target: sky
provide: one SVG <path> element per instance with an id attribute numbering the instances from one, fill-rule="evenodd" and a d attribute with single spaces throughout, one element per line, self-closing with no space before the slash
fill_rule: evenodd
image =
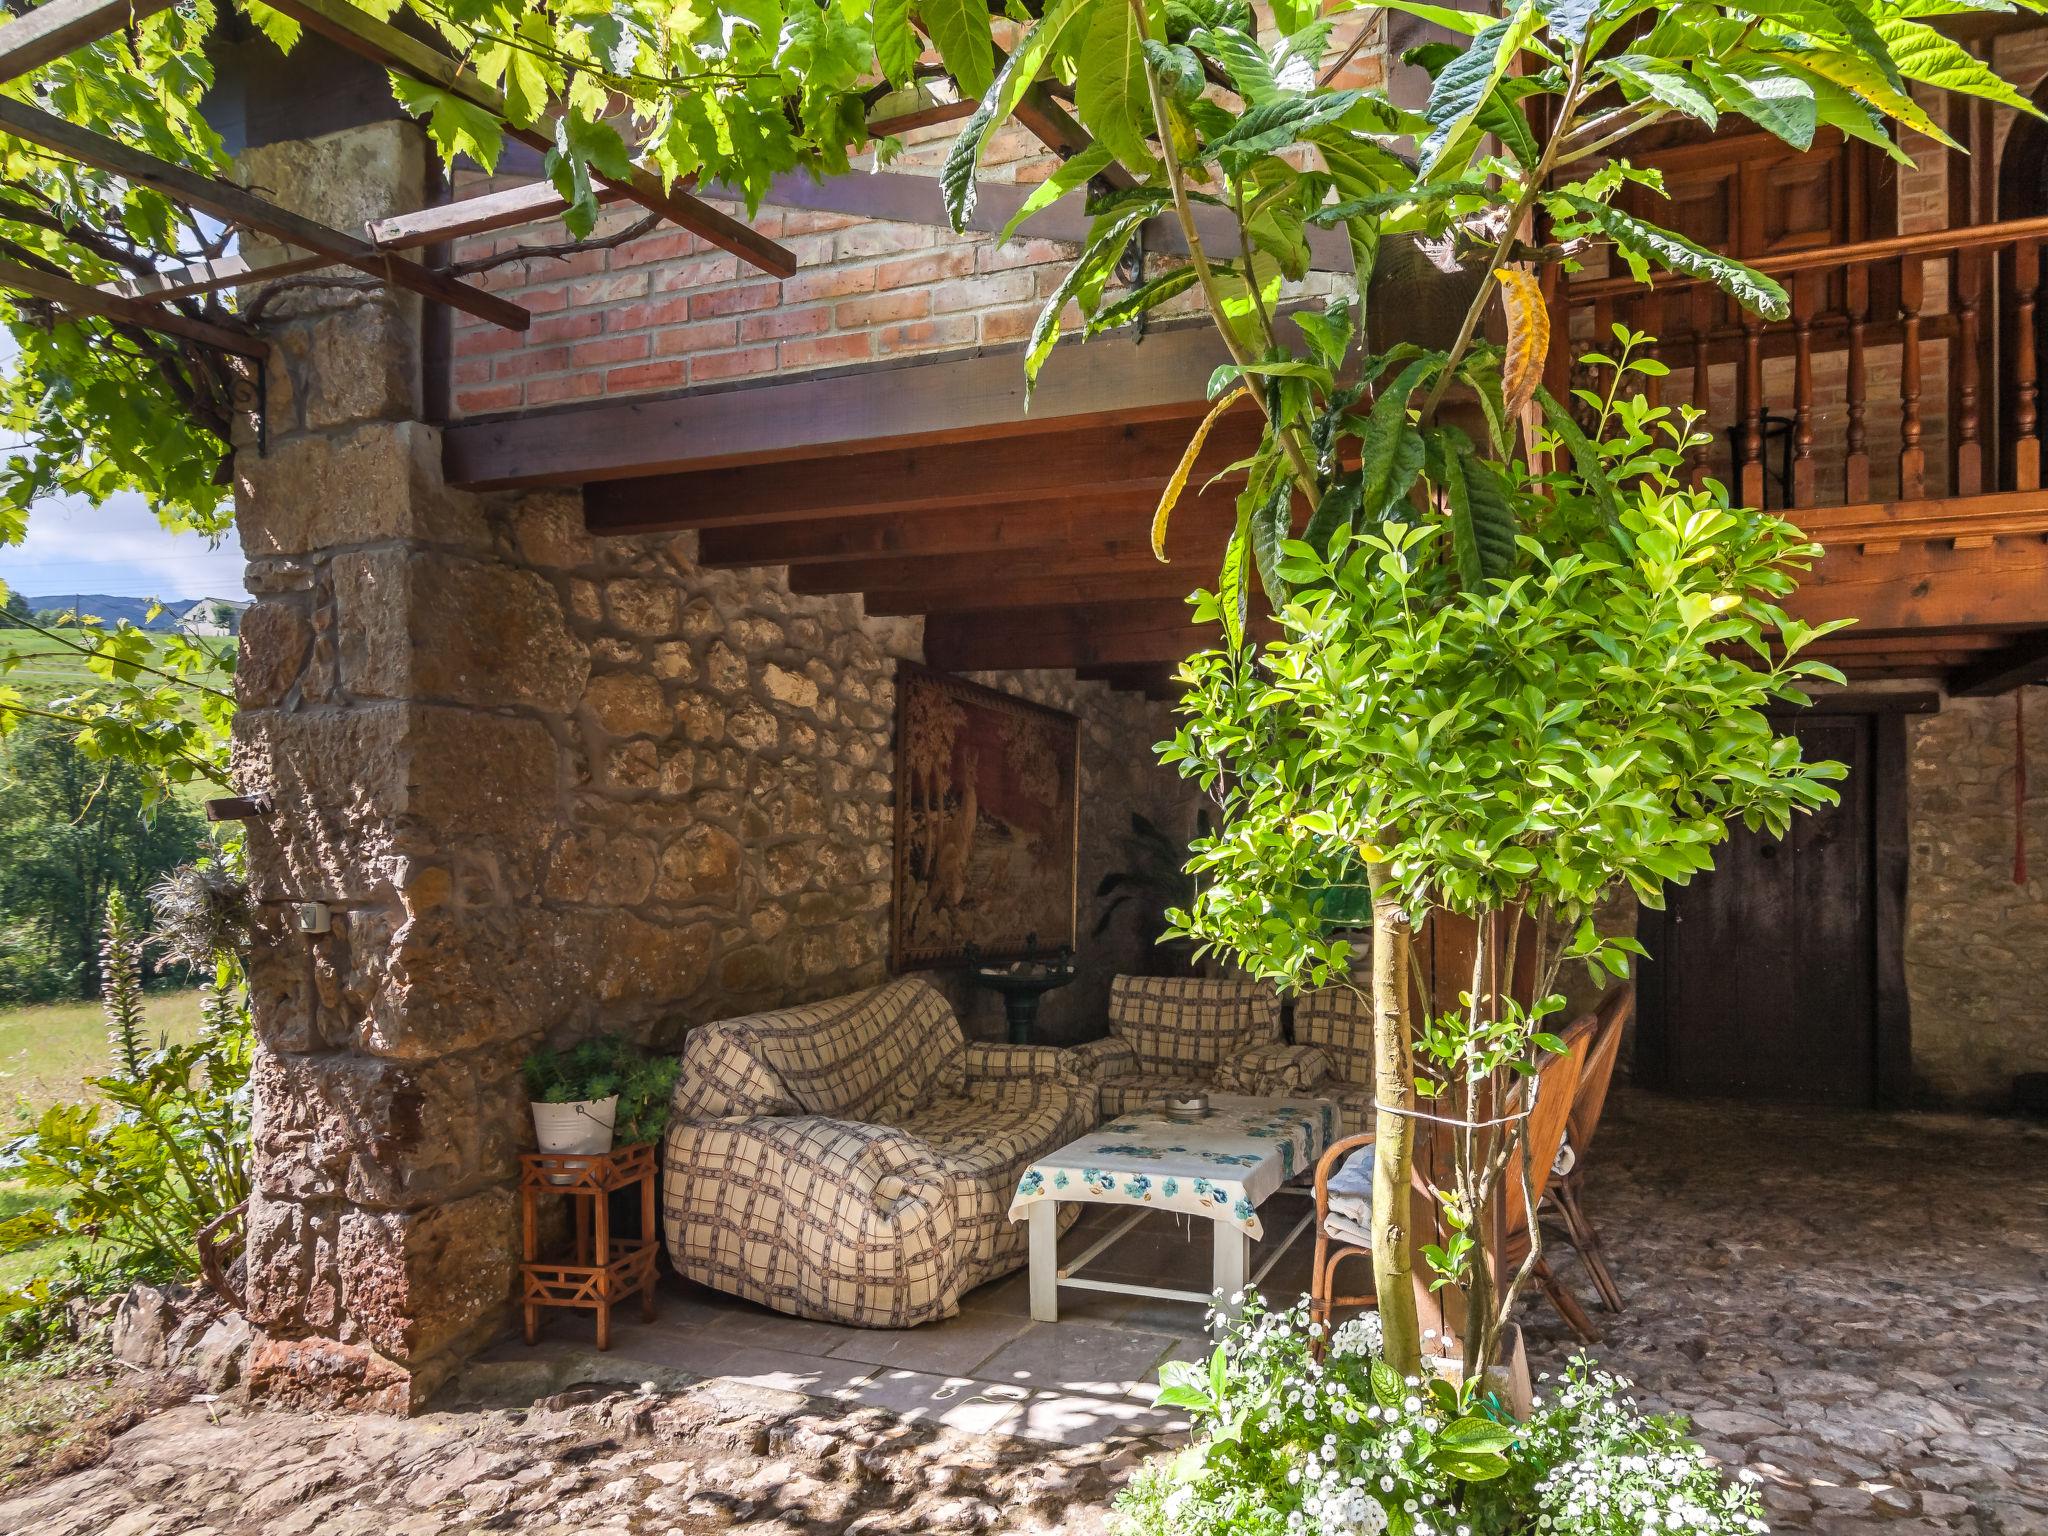
<path id="1" fill-rule="evenodd" d="M 201 534 L 166 532 L 140 496 L 123 492 L 96 509 L 77 496 L 38 503 L 29 514 L 27 539 L 20 545 L 0 546 L 0 580 L 10 589 L 33 597 L 93 593 L 165 599 L 213 597 L 244 599 L 243 560 L 237 539 L 230 534 L 215 548 Z"/>

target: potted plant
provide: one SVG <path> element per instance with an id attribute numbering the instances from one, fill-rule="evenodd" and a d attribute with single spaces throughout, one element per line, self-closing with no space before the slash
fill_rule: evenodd
<path id="1" fill-rule="evenodd" d="M 608 1153 L 615 1143 L 629 1146 L 658 1139 L 666 1123 L 669 1101 L 680 1062 L 673 1055 L 649 1053 L 615 1035 L 604 1035 L 561 1049 L 544 1049 L 527 1058 L 524 1068 L 539 1150 L 550 1153 L 589 1155 Z"/>

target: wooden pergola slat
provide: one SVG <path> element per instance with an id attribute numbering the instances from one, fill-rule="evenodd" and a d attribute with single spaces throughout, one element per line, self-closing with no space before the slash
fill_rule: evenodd
<path id="1" fill-rule="evenodd" d="M 15 79 L 140 19 L 170 7 L 174 0 L 52 0 L 0 25 L 0 81 Z"/>
<path id="2" fill-rule="evenodd" d="M 2024 635 L 2007 646 L 1959 667 L 1949 678 L 1950 693 L 1960 696 L 1982 696 L 2003 693 L 2019 687 L 2048 680 L 2048 627 Z"/>
<path id="3" fill-rule="evenodd" d="M 33 295 L 77 313 L 92 315 L 179 337 L 237 355 L 260 359 L 270 353 L 268 341 L 190 317 L 154 304 L 110 294 L 59 275 L 10 261 L 0 261 L 0 288 Z"/>
<path id="4" fill-rule="evenodd" d="M 451 57 L 340 0 L 275 0 L 274 7 L 334 42 L 373 61 L 452 92 L 502 119 L 507 114 L 504 97 Z M 626 197 L 673 223 L 779 277 L 792 276 L 798 267 L 792 251 L 678 188 L 665 189 L 657 175 L 637 165 L 622 185 Z M 547 135 L 506 122 L 507 132 L 513 139 L 545 152 L 553 147 Z"/>
<path id="5" fill-rule="evenodd" d="M 361 238 L 332 229 L 263 200 L 239 186 L 174 165 L 17 101 L 0 99 L 0 131 L 139 184 L 152 187 L 178 203 L 213 215 L 237 226 L 298 246 L 510 329 L 525 330 L 531 322 L 526 309 L 445 274 L 433 272 L 410 259 L 381 251 Z"/>
<path id="6" fill-rule="evenodd" d="M 367 229 L 370 240 L 381 248 L 403 249 L 482 234 L 555 217 L 569 206 L 549 181 L 541 180 L 413 211 L 372 222 Z M 626 188 L 609 184 L 595 188 L 599 205 L 613 204 L 631 196 Z"/>

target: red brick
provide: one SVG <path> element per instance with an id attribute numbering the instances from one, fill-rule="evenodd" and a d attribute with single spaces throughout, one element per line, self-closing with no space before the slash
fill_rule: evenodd
<path id="1" fill-rule="evenodd" d="M 1027 339 L 1034 325 L 1037 313 L 1035 309 L 1020 308 L 987 312 L 980 316 L 980 340 L 993 344 Z"/>
<path id="2" fill-rule="evenodd" d="M 967 344 L 975 340 L 977 329 L 975 317 L 971 315 L 958 315 L 935 321 L 929 320 L 885 327 L 878 332 L 876 339 L 878 350 L 884 353 L 927 350 Z"/>
<path id="3" fill-rule="evenodd" d="M 517 383 L 485 389 L 458 391 L 455 402 L 458 411 L 465 414 L 477 414 L 518 408 L 522 401 L 522 389 Z"/>
<path id="4" fill-rule="evenodd" d="M 824 211 L 797 209 L 784 210 L 782 235 L 789 236 L 835 231 L 846 228 L 859 221 L 856 217 Z"/>
<path id="5" fill-rule="evenodd" d="M 452 382 L 459 385 L 487 383 L 491 376 L 491 366 L 488 359 L 476 359 L 454 363 L 451 373 Z"/>
<path id="6" fill-rule="evenodd" d="M 454 355 L 462 356 L 509 351 L 524 345 L 524 339 L 519 332 L 493 326 L 478 326 L 458 332 L 454 339 Z"/>
<path id="7" fill-rule="evenodd" d="M 526 388 L 526 404 L 533 406 L 569 400 L 595 397 L 603 391 L 604 380 L 595 372 L 575 372 L 531 381 Z"/>
<path id="8" fill-rule="evenodd" d="M 914 225 L 865 223 L 834 235 L 833 250 L 836 260 L 858 259 L 864 257 L 888 257 L 931 247 L 937 243 L 937 231 Z"/>
<path id="9" fill-rule="evenodd" d="M 607 303 L 644 296 L 648 292 L 649 280 L 644 270 L 608 274 L 571 284 L 569 290 L 570 303 L 578 306 Z"/>
<path id="10" fill-rule="evenodd" d="M 921 318 L 930 312 L 930 294 L 922 289 L 897 293 L 879 293 L 871 297 L 847 300 L 837 305 L 835 311 L 835 324 L 842 329 L 851 329 L 863 326 L 893 323 Z"/>
<path id="11" fill-rule="evenodd" d="M 650 234 L 617 249 L 613 252 L 612 268 L 618 270 L 681 259 L 694 255 L 701 243 L 687 231 L 669 230 Z"/>
<path id="12" fill-rule="evenodd" d="M 737 257 L 727 253 L 710 251 L 665 267 L 654 274 L 654 290 L 661 292 L 703 288 L 715 284 L 735 281 L 740 271 Z"/>
<path id="13" fill-rule="evenodd" d="M 662 329 L 654 333 L 654 352 L 661 356 L 717 351 L 735 346 L 739 339 L 737 321 L 728 319 Z"/>
<path id="14" fill-rule="evenodd" d="M 975 309 L 983 309 L 1026 301 L 1035 295 L 1035 275 L 1028 269 L 978 275 L 956 281 L 935 284 L 931 291 L 932 310 L 936 313 L 947 313 Z"/>
<path id="15" fill-rule="evenodd" d="M 535 322 L 526 333 L 530 342 L 549 343 L 577 340 L 596 335 L 602 331 L 604 323 L 603 311 L 586 310 L 567 314 L 555 315 Z"/>
<path id="16" fill-rule="evenodd" d="M 607 393 L 673 387 L 683 383 L 686 375 L 686 363 L 679 361 L 651 362 L 610 370 L 604 377 L 604 387 Z"/>
<path id="17" fill-rule="evenodd" d="M 494 377 L 500 380 L 527 377 L 541 373 L 555 372 L 569 366 L 569 353 L 566 347 L 529 348 L 498 360 L 495 366 Z"/>
<path id="18" fill-rule="evenodd" d="M 771 345 L 697 356 L 690 360 L 690 375 L 692 382 L 708 382 L 769 372 L 776 366 L 777 350 Z"/>
<path id="19" fill-rule="evenodd" d="M 608 312 L 607 327 L 614 333 L 646 329 L 683 322 L 689 318 L 689 300 L 687 296 L 677 296 L 621 306 Z"/>
<path id="20" fill-rule="evenodd" d="M 973 246 L 962 245 L 953 248 L 882 263 L 877 269 L 877 287 L 884 290 L 926 285 L 943 279 L 966 276 L 974 271 L 975 262 Z"/>
<path id="21" fill-rule="evenodd" d="M 772 307 L 780 301 L 780 283 L 768 281 L 741 285 L 693 294 L 690 299 L 690 318 L 697 319 L 729 315 Z"/>
<path id="22" fill-rule="evenodd" d="M 612 364 L 644 358 L 648 354 L 649 338 L 645 332 L 626 335 L 610 336 L 572 346 L 570 356 L 572 365 L 577 367 Z"/>
<path id="23" fill-rule="evenodd" d="M 806 308 L 781 307 L 746 316 L 739 326 L 740 339 L 747 341 L 769 340 L 818 334 L 831 328 L 833 316 L 829 306 L 820 305 Z"/>
<path id="24" fill-rule="evenodd" d="M 793 369 L 828 366 L 869 360 L 871 353 L 869 333 L 855 333 L 825 336 L 783 342 L 778 350 L 781 367 Z"/>
<path id="25" fill-rule="evenodd" d="M 783 283 L 784 303 L 798 304 L 817 299 L 836 298 L 854 294 L 873 292 L 876 286 L 876 270 L 872 265 L 802 271 Z"/>

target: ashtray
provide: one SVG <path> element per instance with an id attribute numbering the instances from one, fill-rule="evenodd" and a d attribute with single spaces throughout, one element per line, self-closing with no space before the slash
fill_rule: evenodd
<path id="1" fill-rule="evenodd" d="M 1212 1112 L 1207 1095 L 1203 1094 L 1184 1099 L 1168 1099 L 1163 1106 L 1164 1112 L 1170 1119 L 1182 1121 L 1197 1121 L 1207 1118 Z"/>

